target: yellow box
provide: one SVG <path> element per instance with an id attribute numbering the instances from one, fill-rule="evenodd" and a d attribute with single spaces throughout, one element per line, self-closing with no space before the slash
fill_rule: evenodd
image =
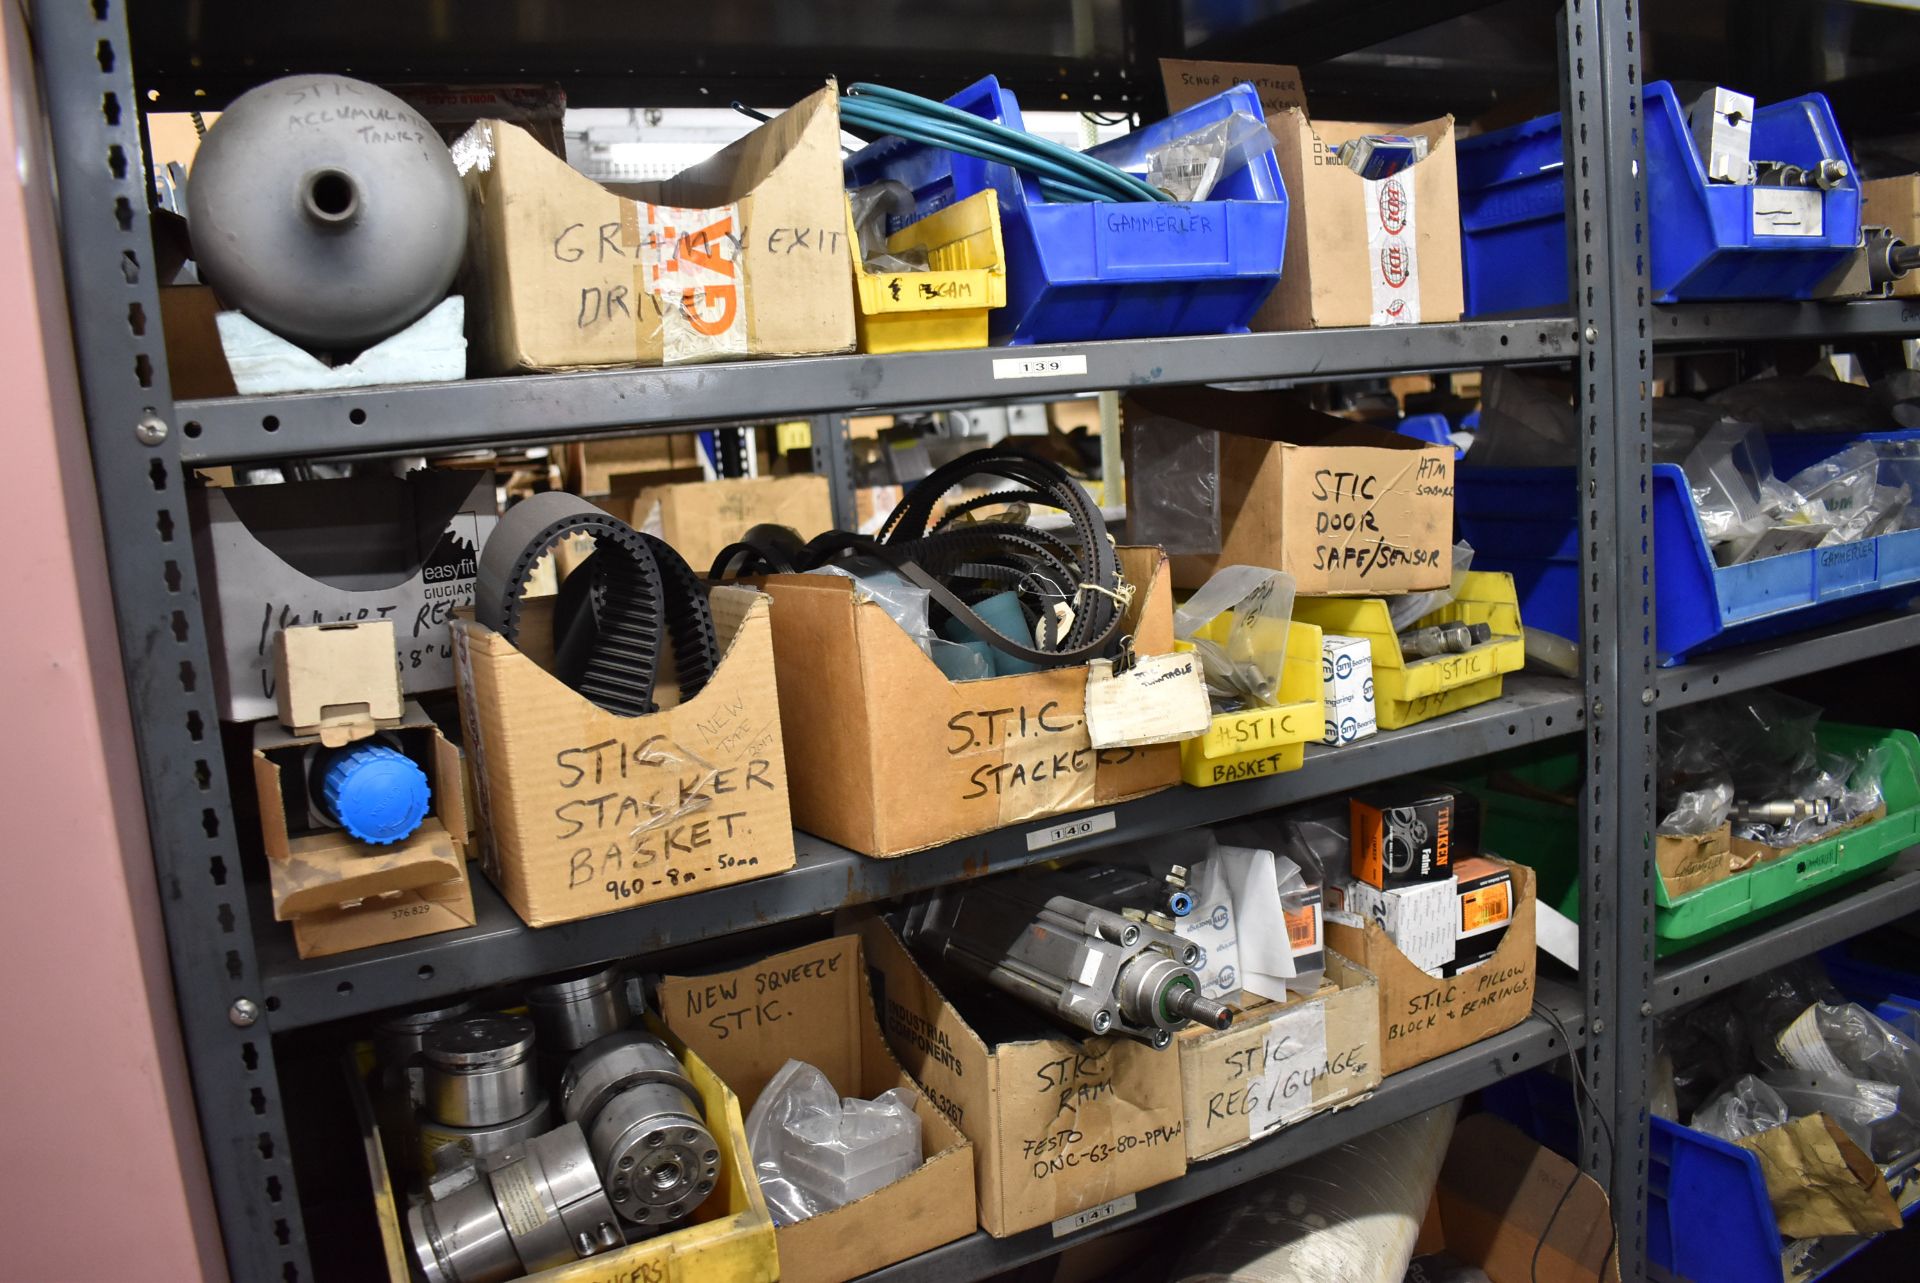
<path id="1" fill-rule="evenodd" d="M 1181 742 L 1181 777 L 1186 783 L 1202 787 L 1293 771 L 1302 765 L 1306 743 L 1320 740 L 1325 721 L 1320 665 L 1322 628 L 1314 625 L 1293 621 L 1288 623 L 1286 657 L 1278 690 L 1279 706 L 1214 715 L 1206 734 Z M 1199 634 L 1209 640 L 1224 641 L 1233 618 L 1231 610 L 1218 616 Z M 1191 651 L 1191 643 L 1176 640 L 1176 650 Z"/>
<path id="2" fill-rule="evenodd" d="M 1452 604 L 1420 618 L 1414 627 L 1451 622 L 1489 624 L 1492 639 L 1465 652 L 1413 659 L 1403 657 L 1384 598 L 1295 598 L 1295 617 L 1318 625 L 1325 633 L 1366 638 L 1371 643 L 1377 722 L 1381 730 L 1398 729 L 1500 697 L 1504 673 L 1520 670 L 1524 662 L 1524 641 L 1515 588 L 1510 574 L 1491 572 L 1469 572 L 1462 591 Z"/>
<path id="3" fill-rule="evenodd" d="M 709 1129 L 721 1142 L 720 1185 L 685 1227 L 617 1250 L 523 1277 L 548 1283 L 632 1283 L 636 1280 L 657 1280 L 661 1283 L 776 1283 L 779 1276 L 774 1230 L 747 1148 L 739 1102 L 732 1091 L 679 1040 L 649 1016 L 647 1026 L 674 1049 L 698 1092 Z M 395 1190 L 384 1160 L 381 1140 L 366 1093 L 364 1056 L 350 1076 L 374 1193 L 375 1209 L 388 1267 L 389 1283 L 411 1283 L 406 1259 L 411 1255 Z"/>
<path id="4" fill-rule="evenodd" d="M 917 248 L 926 251 L 931 271 L 890 273 L 868 270 L 861 261 L 850 202 L 848 206 L 849 242 L 853 247 L 858 345 L 863 353 L 884 353 L 982 348 L 988 345 L 988 311 L 1006 304 L 1006 270 L 997 194 L 986 190 L 908 225 L 887 238 L 890 252 Z"/>

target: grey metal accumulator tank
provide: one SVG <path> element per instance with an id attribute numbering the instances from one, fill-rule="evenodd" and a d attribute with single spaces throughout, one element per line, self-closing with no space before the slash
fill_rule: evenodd
<path id="1" fill-rule="evenodd" d="M 400 99 L 376 86 L 343 76 L 299 74 L 249 89 L 223 112 L 201 143 L 187 186 L 189 227 L 201 275 L 225 301 L 281 336 L 314 350 L 356 350 L 390 336 L 425 314 L 447 294 L 464 256 L 468 215 L 464 192 L 447 148 L 431 125 Z"/>

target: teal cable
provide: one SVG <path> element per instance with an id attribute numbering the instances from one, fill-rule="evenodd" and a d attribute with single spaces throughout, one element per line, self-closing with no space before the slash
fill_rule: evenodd
<path id="1" fill-rule="evenodd" d="M 1016 149 L 973 138 L 940 123 L 853 108 L 850 99 L 843 109 L 843 120 L 849 124 L 891 134 L 925 144 L 1001 162 L 1036 174 L 1049 198 L 1073 201 L 1112 201 L 1137 199 L 1131 193 L 1119 194 L 1108 188 L 1098 189 L 1088 186 L 1081 175 L 1030 156 Z"/>

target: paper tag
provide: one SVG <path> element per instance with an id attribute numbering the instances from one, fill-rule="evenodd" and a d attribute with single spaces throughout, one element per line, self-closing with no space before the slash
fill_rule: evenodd
<path id="1" fill-rule="evenodd" d="M 1198 657 L 1191 652 L 1144 656 L 1124 672 L 1115 674 L 1110 660 L 1089 661 L 1085 692 L 1086 726 L 1094 749 L 1163 743 L 1192 738 L 1206 732 L 1211 722 L 1211 710 Z"/>
<path id="2" fill-rule="evenodd" d="M 1817 1025 L 1817 1004 L 1812 1004 L 1776 1037 L 1776 1046 L 1788 1063 L 1805 1072 L 1851 1077 L 1850 1071 L 1839 1061 L 1825 1041 Z"/>
<path id="3" fill-rule="evenodd" d="M 1275 1017 L 1266 1027 L 1263 1069 L 1249 1096 L 1247 1112 L 1250 1138 L 1262 1137 L 1311 1112 L 1313 1072 L 1326 1062 L 1325 1008 L 1321 1002 L 1308 1002 L 1294 1011 Z"/>
<path id="4" fill-rule="evenodd" d="M 994 380 L 1057 377 L 1088 374 L 1087 357 L 1083 354 L 1071 354 L 1062 356 L 994 358 L 992 364 Z"/>
<path id="5" fill-rule="evenodd" d="M 1372 306 L 1370 325 L 1419 324 L 1421 315 L 1415 221 L 1414 186 L 1410 176 L 1397 175 L 1363 183 Z"/>
<path id="6" fill-rule="evenodd" d="M 1077 1212 L 1054 1221 L 1051 1226 L 1053 1237 L 1059 1238 L 1120 1215 L 1133 1211 L 1137 1205 L 1136 1194 L 1128 1193 L 1103 1204 Z"/>
<path id="7" fill-rule="evenodd" d="M 1320 952 L 1321 945 L 1322 902 L 1316 897 L 1311 903 L 1305 904 L 1294 910 L 1282 910 L 1291 952 L 1295 959 Z"/>
<path id="8" fill-rule="evenodd" d="M 748 346 L 748 287 L 739 263 L 742 224 L 737 204 L 700 209 L 627 202 L 622 207 L 622 242 L 632 247 L 637 293 L 654 297 L 660 307 L 662 362 L 672 364 L 746 354 Z M 645 334 L 645 326 L 636 326 L 636 334 Z"/>
<path id="9" fill-rule="evenodd" d="M 1233 907 L 1222 856 L 1205 857 L 1188 872 L 1194 903 L 1192 913 L 1175 921 L 1176 934 L 1200 947 L 1201 957 L 1195 965 L 1205 997 L 1228 1000 L 1238 995 L 1242 987 L 1239 955 L 1237 914 Z"/>
<path id="10" fill-rule="evenodd" d="M 1751 230 L 1754 236 L 1823 236 L 1824 193 L 1817 190 L 1789 188 L 1753 187 Z"/>
<path id="11" fill-rule="evenodd" d="M 492 1174 L 492 1186 L 494 1195 L 508 1230 L 517 1239 L 537 1230 L 550 1219 L 541 1201 L 525 1161 L 508 1164 Z"/>
<path id="12" fill-rule="evenodd" d="M 1059 844 L 1114 830 L 1116 826 L 1116 813 L 1110 810 L 1093 815 L 1081 817 L 1048 827 L 1031 831 L 1025 837 L 1028 852 L 1034 852 Z"/>

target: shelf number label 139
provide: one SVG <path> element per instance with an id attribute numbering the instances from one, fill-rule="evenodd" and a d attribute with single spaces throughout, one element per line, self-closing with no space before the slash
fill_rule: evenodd
<path id="1" fill-rule="evenodd" d="M 1027 851 L 1035 852 L 1052 846 L 1085 838 L 1095 834 L 1113 831 L 1116 827 L 1116 815 L 1112 810 L 1093 815 L 1080 817 L 1059 824 L 1029 832 L 1026 836 Z"/>
<path id="2" fill-rule="evenodd" d="M 1088 372 L 1087 359 L 1083 353 L 1057 356 L 1007 357 L 993 359 L 993 376 L 995 380 L 1058 377 L 1084 375 Z"/>

